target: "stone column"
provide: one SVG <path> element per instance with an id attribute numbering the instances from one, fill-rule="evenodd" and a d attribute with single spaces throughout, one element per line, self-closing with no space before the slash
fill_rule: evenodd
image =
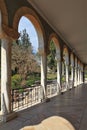
<path id="1" fill-rule="evenodd" d="M 12 37 L 9 37 L 10 33 L 13 37 L 14 34 L 18 34 L 16 32 L 11 29 L 7 27 L 6 29 L 5 27 L 5 31 L 0 32 L 1 44 L 1 111 L 0 116 L 1 114 L 1 119 L 4 123 L 5 122 L 12 119 L 13 118 L 17 116 L 17 114 L 11 110 L 11 49 Z M 4 32 L 6 31 L 7 33 Z"/>
<path id="2" fill-rule="evenodd" d="M 81 83 L 81 67 L 80 69 L 80 85 Z"/>
<path id="3" fill-rule="evenodd" d="M 81 85 L 83 82 L 83 73 L 81 69 Z"/>
<path id="4" fill-rule="evenodd" d="M 81 85 L 84 81 L 84 73 L 83 66 L 81 66 Z"/>
<path id="5" fill-rule="evenodd" d="M 47 57 L 46 53 L 44 53 L 40 52 L 41 58 L 41 84 L 43 91 L 43 97 L 41 98 L 45 99 L 46 97 L 46 93 L 47 79 Z"/>
<path id="6" fill-rule="evenodd" d="M 57 84 L 58 94 L 61 88 L 60 83 L 60 76 L 61 68 L 60 64 L 61 64 L 60 60 L 57 60 Z"/>
<path id="7" fill-rule="evenodd" d="M 7 39 L 2 39 L 1 42 L 1 111 L 2 115 L 8 114 L 11 113 L 11 42 Z"/>
<path id="8" fill-rule="evenodd" d="M 62 75 L 64 75 L 64 63 L 62 61 Z"/>
<path id="9" fill-rule="evenodd" d="M 75 67 L 75 78 L 74 83 L 74 87 L 77 87 L 77 67 Z"/>
<path id="10" fill-rule="evenodd" d="M 74 76 L 74 66 L 71 66 L 71 78 L 72 86 L 73 88 Z"/>
<path id="11" fill-rule="evenodd" d="M 80 68 L 78 66 L 78 86 L 80 83 Z"/>
<path id="12" fill-rule="evenodd" d="M 77 67 L 77 87 L 79 84 L 79 67 Z"/>
<path id="13" fill-rule="evenodd" d="M 84 72 L 83 70 L 81 76 L 82 74 L 81 78 L 82 77 L 81 79 L 83 84 L 84 80 Z"/>
<path id="14" fill-rule="evenodd" d="M 71 66 L 71 79 L 73 83 L 74 73 L 74 68 L 75 67 Z"/>
<path id="15" fill-rule="evenodd" d="M 66 64 L 66 89 L 70 88 L 69 87 L 69 66 L 70 65 Z"/>
<path id="16" fill-rule="evenodd" d="M 6 38 L 2 38 L 1 43 L 1 119 L 4 123 L 5 122 L 12 119 L 13 118 L 17 116 L 17 114 L 11 110 L 11 40 Z"/>

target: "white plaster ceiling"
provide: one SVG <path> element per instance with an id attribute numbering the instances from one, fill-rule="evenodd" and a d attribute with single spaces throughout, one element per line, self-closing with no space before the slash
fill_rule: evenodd
<path id="1" fill-rule="evenodd" d="M 42 15 L 42 16 L 60 36 L 66 43 L 67 44 L 71 47 L 74 52 L 75 50 L 75 52 L 82 62 L 87 64 L 87 0 L 28 0 L 34 7 L 38 12 L 39 10 L 40 15 Z"/>

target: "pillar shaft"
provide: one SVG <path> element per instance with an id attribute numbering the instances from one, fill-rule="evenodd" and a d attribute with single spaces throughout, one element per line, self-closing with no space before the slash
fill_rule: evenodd
<path id="1" fill-rule="evenodd" d="M 74 69 L 72 65 L 71 70 L 71 79 L 73 83 L 74 73 Z"/>
<path id="2" fill-rule="evenodd" d="M 77 68 L 75 66 L 75 76 L 74 85 L 76 88 L 77 84 Z"/>
<path id="3" fill-rule="evenodd" d="M 11 41 L 10 43 L 8 39 L 2 39 L 1 42 L 2 42 L 1 45 L 1 111 L 3 115 L 7 114 L 11 112 Z"/>
<path id="4" fill-rule="evenodd" d="M 71 66 L 71 83 L 72 87 L 71 88 L 73 87 L 74 77 L 74 68 L 75 67 Z"/>
<path id="5" fill-rule="evenodd" d="M 82 84 L 84 81 L 84 72 L 82 70 Z"/>
<path id="6" fill-rule="evenodd" d="M 80 69 L 78 67 L 78 86 L 80 83 Z"/>
<path id="7" fill-rule="evenodd" d="M 64 75 L 64 63 L 62 61 L 62 75 Z"/>
<path id="8" fill-rule="evenodd" d="M 66 86 L 67 90 L 69 86 L 69 67 L 70 66 L 66 65 Z"/>
<path id="9" fill-rule="evenodd" d="M 61 65 L 60 67 L 60 61 L 57 61 L 57 84 L 58 92 L 59 92 L 61 87 L 60 86 L 60 73 L 61 67 L 60 69 Z"/>
<path id="10" fill-rule="evenodd" d="M 43 88 L 43 98 L 47 97 L 46 96 L 46 91 L 47 77 L 47 57 L 45 53 L 42 55 L 41 56 L 41 85 Z"/>
<path id="11" fill-rule="evenodd" d="M 81 68 L 80 70 L 80 85 L 81 83 Z"/>
<path id="12" fill-rule="evenodd" d="M 83 72 L 81 70 L 81 83 L 83 83 Z"/>

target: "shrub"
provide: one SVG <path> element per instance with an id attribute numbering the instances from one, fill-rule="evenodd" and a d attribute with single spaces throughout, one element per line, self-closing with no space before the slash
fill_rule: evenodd
<path id="1" fill-rule="evenodd" d="M 21 83 L 22 79 L 20 75 L 18 74 L 16 74 L 12 76 L 12 83 L 11 81 L 12 85 L 12 89 L 21 88 Z"/>
<path id="2" fill-rule="evenodd" d="M 65 76 L 66 75 L 62 75 L 61 80 L 62 83 L 66 81 Z"/>

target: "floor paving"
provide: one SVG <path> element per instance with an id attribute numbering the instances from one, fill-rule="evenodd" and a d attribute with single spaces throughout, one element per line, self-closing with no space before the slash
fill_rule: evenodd
<path id="1" fill-rule="evenodd" d="M 77 88 L 73 88 L 72 90 L 69 90 L 63 94 L 61 94 L 55 97 L 51 98 L 50 102 L 45 102 L 37 105 L 30 108 L 28 108 L 19 112 L 18 113 L 18 117 L 6 123 L 1 124 L 0 126 L 0 130 L 19 130 L 23 127 L 25 126 L 34 125 L 39 123 L 45 119 L 52 116 L 59 116 L 63 117 L 69 121 L 70 121 L 73 126 L 74 126 L 76 130 L 87 130 L 87 84 L 83 84 L 85 85 L 78 86 Z"/>

